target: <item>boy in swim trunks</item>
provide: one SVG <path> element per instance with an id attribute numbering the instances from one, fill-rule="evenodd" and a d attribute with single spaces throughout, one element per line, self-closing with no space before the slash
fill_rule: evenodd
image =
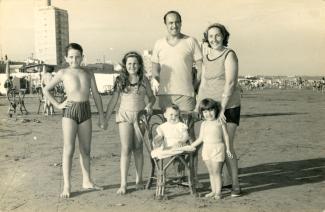
<path id="1" fill-rule="evenodd" d="M 90 152 L 91 146 L 92 126 L 90 105 L 89 101 L 90 91 L 91 91 L 97 108 L 99 113 L 99 124 L 101 128 L 105 128 L 102 101 L 98 91 L 94 75 L 93 73 L 80 67 L 81 62 L 83 58 L 83 51 L 81 45 L 74 43 L 70 43 L 66 48 L 66 61 L 69 65 L 69 67 L 58 71 L 54 77 L 44 88 L 44 94 L 55 107 L 59 109 L 63 109 L 62 127 L 64 144 L 63 151 L 63 160 L 62 164 L 64 183 L 63 191 L 60 196 L 63 198 L 70 198 L 71 186 L 70 180 L 71 176 L 72 160 L 74 152 L 76 136 L 78 136 L 80 155 L 80 161 L 83 177 L 83 189 L 97 189 L 101 190 L 102 188 L 94 184 L 90 175 Z M 61 103 L 58 103 L 50 91 L 62 81 L 68 98 Z"/>

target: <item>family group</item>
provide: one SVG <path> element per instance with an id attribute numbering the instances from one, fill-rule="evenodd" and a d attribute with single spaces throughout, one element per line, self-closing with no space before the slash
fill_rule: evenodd
<path id="1" fill-rule="evenodd" d="M 103 129 L 107 128 L 109 119 L 116 107 L 116 121 L 118 125 L 121 144 L 121 158 L 120 162 L 121 184 L 116 193 L 123 195 L 127 192 L 127 178 L 131 155 L 134 155 L 136 174 L 136 189 L 143 188 L 142 176 L 143 164 L 143 144 L 136 134 L 135 126 L 138 112 L 145 109 L 150 115 L 157 98 L 159 107 L 164 110 L 165 123 L 161 124 L 157 129 L 157 135 L 154 140 L 154 145 L 158 148 L 170 148 L 187 145 L 186 140 L 194 135 L 187 135 L 187 126 L 179 121 L 180 111 L 197 111 L 203 119 L 198 137 L 190 145 L 190 149 L 194 150 L 202 147 L 202 158 L 208 169 L 212 192 L 205 196 L 220 200 L 222 183 L 221 175 L 223 163 L 227 166 L 229 183 L 232 189 L 231 196 L 236 197 L 242 195 L 238 179 L 238 167 L 234 144 L 235 133 L 240 121 L 240 91 L 237 85 L 238 77 L 238 60 L 235 52 L 228 47 L 229 33 L 224 25 L 217 23 L 210 25 L 203 34 L 203 43 L 201 47 L 196 39 L 181 32 L 182 22 L 181 15 L 176 11 L 169 11 L 162 17 L 168 33 L 164 38 L 158 40 L 154 45 L 152 57 L 152 76 L 150 80 L 145 76 L 143 58 L 135 51 L 131 51 L 125 54 L 122 60 L 123 69 L 117 78 L 114 87 L 114 92 L 104 113 L 102 100 L 97 88 L 94 73 L 81 67 L 81 63 L 83 59 L 83 49 L 78 43 L 70 43 L 66 48 L 66 61 L 69 67 L 59 70 L 44 88 L 44 94 L 54 107 L 63 110 L 62 126 L 63 136 L 63 157 L 62 162 L 64 185 L 61 197 L 66 198 L 70 197 L 71 189 L 71 170 L 76 138 L 78 136 L 80 155 L 80 161 L 83 177 L 83 189 L 103 189 L 92 181 L 90 171 L 90 160 L 92 129 L 91 112 L 89 98 L 91 93 L 99 113 L 98 126 Z M 51 91 L 58 83 L 63 83 L 67 98 L 62 102 L 58 102 L 54 97 Z M 209 50 L 203 54 L 202 46 Z M 197 71 L 193 75 L 193 70 Z"/>

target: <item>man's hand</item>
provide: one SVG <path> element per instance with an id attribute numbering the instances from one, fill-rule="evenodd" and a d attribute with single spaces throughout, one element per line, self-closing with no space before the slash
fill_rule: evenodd
<path id="1" fill-rule="evenodd" d="M 158 94 L 159 88 L 159 82 L 154 78 L 152 78 L 151 81 L 151 85 L 153 92 L 155 96 Z"/>

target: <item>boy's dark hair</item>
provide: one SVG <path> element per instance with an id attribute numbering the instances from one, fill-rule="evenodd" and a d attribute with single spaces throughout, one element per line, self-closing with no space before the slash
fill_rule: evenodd
<path id="1" fill-rule="evenodd" d="M 202 100 L 201 101 L 199 105 L 199 110 L 198 108 L 200 116 L 203 117 L 203 111 L 208 110 L 213 110 L 215 111 L 216 119 L 219 115 L 221 106 L 219 102 L 212 100 L 214 99 L 208 98 L 206 98 Z"/>
<path id="2" fill-rule="evenodd" d="M 208 41 L 208 31 L 212 28 L 218 28 L 223 36 L 224 40 L 223 38 L 223 44 L 225 47 L 228 46 L 228 42 L 230 34 L 227 30 L 225 26 L 221 24 L 217 23 L 215 23 L 209 26 L 208 27 L 205 31 L 203 35 L 204 35 L 203 42 L 207 42 L 209 46 L 210 47 L 211 47 Z"/>
<path id="3" fill-rule="evenodd" d="M 80 51 L 81 55 L 83 55 L 83 50 L 81 46 L 82 45 L 80 45 L 76 43 L 70 43 L 65 49 L 65 54 L 67 57 L 69 49 L 74 49 Z"/>
<path id="4" fill-rule="evenodd" d="M 164 22 L 166 25 L 166 20 L 168 15 L 171 14 L 175 14 L 178 18 L 181 23 L 182 21 L 182 19 L 180 13 L 176 11 L 172 10 L 170 11 L 169 11 L 164 15 L 163 20 L 164 18 Z"/>
<path id="5" fill-rule="evenodd" d="M 132 57 L 136 58 L 139 64 L 139 69 L 137 73 L 138 77 L 139 77 L 138 88 L 141 86 L 143 80 L 144 72 L 144 65 L 143 60 L 140 54 L 134 51 L 129 51 L 131 52 L 126 53 L 123 58 L 122 61 L 122 70 L 120 75 L 117 79 L 117 82 L 120 90 L 123 91 L 130 85 L 129 78 L 129 74 L 126 68 L 126 63 L 128 58 Z"/>

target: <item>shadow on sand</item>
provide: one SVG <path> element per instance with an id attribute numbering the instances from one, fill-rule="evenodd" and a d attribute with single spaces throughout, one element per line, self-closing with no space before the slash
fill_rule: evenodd
<path id="1" fill-rule="evenodd" d="M 240 183 L 245 194 L 266 190 L 279 188 L 306 184 L 317 183 L 325 181 L 325 158 L 316 158 L 318 159 L 313 159 L 296 161 L 278 162 L 262 164 L 250 167 L 240 168 Z M 208 174 L 204 174 L 199 176 L 201 180 L 202 179 L 207 179 L 209 178 Z"/>
<path id="2" fill-rule="evenodd" d="M 259 117 L 274 116 L 292 115 L 304 115 L 309 113 L 305 113 L 289 112 L 281 113 L 277 112 L 279 113 L 264 113 L 248 114 L 243 114 L 242 113 L 241 118 L 252 118 Z"/>

